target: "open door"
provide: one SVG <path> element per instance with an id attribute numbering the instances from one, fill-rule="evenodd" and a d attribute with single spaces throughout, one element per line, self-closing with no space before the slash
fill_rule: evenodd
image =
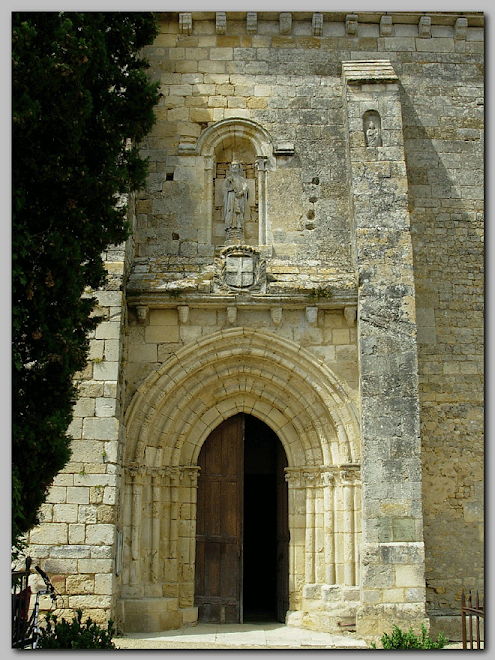
<path id="1" fill-rule="evenodd" d="M 243 455 L 244 415 L 237 415 L 226 420 L 213 431 L 203 446 L 198 462 L 201 469 L 198 479 L 196 550 L 195 587 L 195 603 L 198 607 L 198 620 L 203 622 L 242 623 L 242 554 L 243 490 Z"/>
<path id="2" fill-rule="evenodd" d="M 239 623 L 244 621 L 277 620 L 284 622 L 289 605 L 288 562 L 289 535 L 288 524 L 288 499 L 284 468 L 288 466 L 285 452 L 276 434 L 264 423 L 249 415 L 239 414 L 223 422 L 210 434 L 202 448 L 198 460 L 200 471 L 198 478 L 195 584 L 195 604 L 198 608 L 198 620 L 202 622 Z"/>

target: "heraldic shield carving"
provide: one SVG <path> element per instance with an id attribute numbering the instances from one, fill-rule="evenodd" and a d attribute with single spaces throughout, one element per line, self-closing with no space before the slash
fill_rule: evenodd
<path id="1" fill-rule="evenodd" d="M 259 253 L 255 248 L 245 245 L 232 245 L 221 250 L 219 258 L 217 260 L 217 274 L 215 278 L 215 283 L 221 290 L 248 291 L 264 292 L 266 288 L 266 265 L 264 261 L 260 259 Z"/>

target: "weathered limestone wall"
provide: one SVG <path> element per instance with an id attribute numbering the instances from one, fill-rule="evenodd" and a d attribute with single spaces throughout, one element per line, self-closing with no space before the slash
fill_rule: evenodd
<path id="1" fill-rule="evenodd" d="M 433 632 L 459 630 L 458 620 L 449 625 L 449 615 L 459 614 L 461 589 L 483 589 L 483 294 L 483 202 L 484 106 L 483 75 L 483 39 L 481 31 L 469 28 L 435 46 L 436 38 L 420 40 L 422 57 L 404 54 L 401 75 L 404 135 L 411 208 L 411 229 L 414 254 L 418 332 L 420 405 L 423 468 L 424 530 L 426 553 L 427 604 L 432 617 Z"/>
<path id="2" fill-rule="evenodd" d="M 482 585 L 482 308 L 483 158 L 483 19 L 478 15 L 348 15 L 343 14 L 228 16 L 226 34 L 213 13 L 165 25 L 152 55 L 164 86 L 159 126 L 153 144 L 162 146 L 153 181 L 160 187 L 160 171 L 166 168 L 170 175 L 178 162 L 177 145 L 194 141 L 208 124 L 228 118 L 243 117 L 258 121 L 272 132 L 277 140 L 294 144 L 302 169 L 303 196 L 295 190 L 292 169 L 296 156 L 289 157 L 291 208 L 297 209 L 303 236 L 298 236 L 289 218 L 271 226 L 275 258 L 298 255 L 297 241 L 307 235 L 312 256 L 336 259 L 348 236 L 348 204 L 341 158 L 345 137 L 340 74 L 342 61 L 357 59 L 389 59 L 399 79 L 414 258 L 418 332 L 426 574 L 429 612 L 450 615 L 459 608 L 460 588 Z M 148 211 L 154 203 L 148 196 L 142 201 L 140 253 L 146 255 L 148 237 L 156 245 Z M 283 271 L 284 279 L 315 277 L 301 258 L 296 276 L 292 264 Z M 331 217 L 331 233 L 319 242 L 316 228 L 323 217 Z M 177 230 L 168 249 L 179 256 L 187 248 Z M 151 271 L 160 257 L 145 260 L 137 257 L 143 271 Z M 342 240 L 335 241 L 335 219 L 341 217 Z M 173 184 L 168 180 L 161 189 L 169 195 Z M 195 267 L 191 277 L 201 277 L 202 266 Z M 182 277 L 187 280 L 189 266 L 181 265 Z M 342 257 L 334 264 L 348 268 Z M 283 258 L 273 268 L 284 268 Z M 464 541 L 472 551 L 464 552 Z"/>
<path id="3" fill-rule="evenodd" d="M 122 421 L 122 362 L 127 311 L 125 303 L 124 284 L 129 272 L 133 243 L 131 238 L 127 244 L 111 248 L 103 255 L 108 275 L 106 289 L 88 293 L 98 300 L 94 313 L 103 319 L 91 337 L 88 365 L 78 377 L 79 398 L 75 406 L 69 432 L 73 439 L 71 460 L 56 477 L 40 516 L 42 523 L 29 534 L 29 553 L 49 575 L 62 600 L 58 615 L 71 619 L 74 611 L 80 608 L 96 622 L 106 622 L 115 610 L 118 591 L 117 548 L 118 542 L 116 531 L 117 512 L 121 502 L 121 468 L 125 431 Z M 51 600 L 47 596 L 41 600 L 41 606 L 51 610 Z M 135 223 L 131 198 L 128 216 L 132 227 Z M 43 583 L 38 578 L 40 589 Z"/>
<path id="4" fill-rule="evenodd" d="M 482 587 L 482 453 L 483 15 L 478 13 L 185 12 L 160 14 L 160 35 L 146 53 L 162 94 L 153 131 L 141 146 L 150 166 L 147 188 L 136 199 L 135 233 L 123 252 L 107 258 L 114 276 L 107 291 L 97 292 L 105 319 L 92 340 L 91 361 L 81 378 L 81 396 L 71 431 L 75 437 L 73 461 L 57 478 L 44 511 L 45 523 L 31 535 L 33 553 L 67 595 L 69 608 L 84 605 L 95 619 L 116 614 L 137 628 L 145 618 L 153 629 L 194 622 L 191 586 L 194 497 L 171 482 L 192 466 L 207 431 L 229 414 L 253 410 L 283 436 L 287 453 L 294 456 L 293 527 L 292 622 L 327 629 L 357 614 L 368 633 L 381 602 L 383 617 L 405 618 L 408 608 L 418 623 L 427 612 L 433 627 L 454 634 L 461 628 L 448 617 L 459 611 L 460 588 Z M 221 192 L 228 165 L 235 157 L 243 161 L 250 192 L 246 236 L 259 269 L 259 288 L 234 292 L 224 285 L 228 254 L 222 252 Z M 345 457 L 336 447 L 320 460 L 342 429 L 335 421 L 339 404 L 318 401 L 304 388 L 320 370 L 360 419 L 362 434 Z M 294 360 L 294 387 L 302 387 L 308 402 L 301 411 L 256 334 L 276 351 L 279 340 Z M 388 61 L 392 73 L 389 79 L 346 82 L 342 63 Z M 380 143 L 366 147 L 368 119 L 379 121 Z M 336 560 L 324 577 L 317 556 L 333 557 L 327 538 L 335 539 Z M 167 551 L 166 560 L 141 556 L 140 548 Z M 234 337 L 239 341 L 221 366 L 216 363 Z M 294 347 L 305 351 L 306 381 Z M 344 430 L 357 432 L 350 412 Z M 173 530 L 162 546 L 158 538 L 164 529 Z M 327 433 L 316 420 L 328 414 Z M 311 471 L 318 462 L 326 468 L 316 477 Z M 137 526 L 142 504 L 144 528 Z M 202 349 L 197 365 L 190 356 Z"/>

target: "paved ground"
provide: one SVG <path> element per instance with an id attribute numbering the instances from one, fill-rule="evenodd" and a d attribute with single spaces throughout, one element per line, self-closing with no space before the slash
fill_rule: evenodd
<path id="1" fill-rule="evenodd" d="M 281 623 L 247 623 L 243 624 L 202 624 L 184 629 L 157 633 L 131 633 L 114 640 L 119 649 L 229 649 L 233 650 L 242 649 L 362 649 L 368 648 L 365 641 L 352 634 L 335 635 L 286 626 Z"/>
<path id="2" fill-rule="evenodd" d="M 246 623 L 244 624 L 199 624 L 193 627 L 157 633 L 131 633 L 113 640 L 118 648 L 139 650 L 152 649 L 192 649 L 197 650 L 220 649 L 240 650 L 253 649 L 306 650 L 345 649 L 364 650 L 369 648 L 365 641 L 350 633 L 340 635 L 312 631 L 305 629 L 289 627 L 281 623 Z M 462 649 L 462 643 L 450 643 L 444 649 Z"/>

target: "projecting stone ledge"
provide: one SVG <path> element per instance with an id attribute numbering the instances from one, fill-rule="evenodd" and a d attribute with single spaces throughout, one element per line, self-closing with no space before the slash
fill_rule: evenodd
<path id="1" fill-rule="evenodd" d="M 348 84 L 379 83 L 393 83 L 398 82 L 398 77 L 393 68 L 389 60 L 356 60 L 350 61 L 342 62 L 342 68 L 343 74 Z"/>

